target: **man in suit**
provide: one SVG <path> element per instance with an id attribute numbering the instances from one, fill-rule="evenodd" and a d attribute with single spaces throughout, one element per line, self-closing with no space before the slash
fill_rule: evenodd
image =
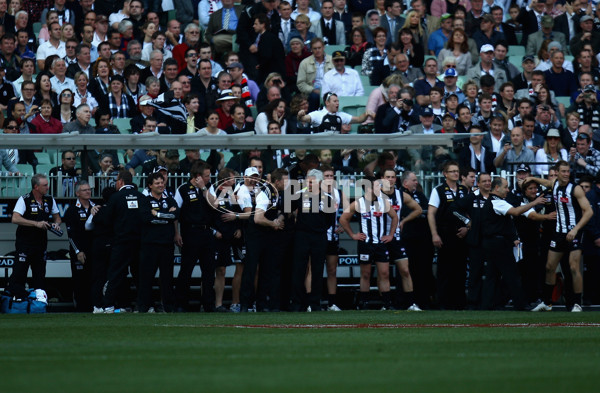
<path id="1" fill-rule="evenodd" d="M 402 78 L 403 83 L 407 85 L 415 81 L 424 77 L 424 75 L 420 68 L 413 67 L 409 67 L 409 60 L 405 53 L 398 53 L 395 58 L 396 71 L 394 73 L 400 74 Z"/>
<path id="2" fill-rule="evenodd" d="M 566 3 L 564 7 L 565 8 L 565 12 L 558 16 L 554 17 L 554 31 L 560 32 L 564 34 L 567 42 L 568 42 L 580 31 L 579 22 L 581 16 L 583 16 L 579 14 L 579 0 L 574 0 L 570 3 Z"/>
<path id="3" fill-rule="evenodd" d="M 418 146 L 407 150 L 412 162 L 412 168 L 416 170 L 433 170 L 435 165 L 435 156 L 436 146 Z M 441 130 L 442 126 L 433 123 L 434 116 L 433 111 L 430 107 L 425 107 L 421 112 L 420 117 L 419 115 L 420 124 L 410 126 L 408 130 L 412 132 L 412 134 L 433 134 Z"/>
<path id="4" fill-rule="evenodd" d="M 405 18 L 400 16 L 402 12 L 401 0 L 385 0 L 385 5 L 386 13 L 380 17 L 380 26 L 386 29 L 387 33 L 387 38 L 386 45 L 389 45 L 398 40 L 398 33 L 401 28 L 404 24 Z"/>
<path id="5" fill-rule="evenodd" d="M 514 27 L 508 24 L 503 22 L 503 15 L 504 15 L 502 7 L 498 6 L 493 6 L 490 10 L 492 17 L 494 18 L 495 24 L 494 30 L 504 34 L 505 39 L 508 45 L 518 45 L 517 38 L 515 32 Z"/>
<path id="6" fill-rule="evenodd" d="M 529 35 L 541 30 L 541 19 L 543 15 L 545 7 L 545 0 L 532 0 L 530 6 L 531 10 L 527 10 L 527 8 L 522 8 L 520 13 L 517 18 L 517 20 L 523 27 L 523 34 L 521 44 L 525 46 L 527 44 Z"/>
<path id="7" fill-rule="evenodd" d="M 343 22 L 334 20 L 333 17 L 333 0 L 324 0 L 321 7 L 321 12 L 322 18 L 317 22 L 312 24 L 310 31 L 314 33 L 318 37 L 323 37 L 323 39 L 327 45 L 346 45 L 345 30 Z"/>
<path id="8" fill-rule="evenodd" d="M 287 1 L 283 1 L 279 4 L 278 8 L 281 20 L 280 25 L 279 38 L 285 47 L 287 44 L 292 30 L 295 30 L 295 22 L 291 18 L 292 8 L 291 4 Z"/>
<path id="9" fill-rule="evenodd" d="M 215 58 L 219 59 L 221 55 L 227 52 L 230 52 L 232 48 L 232 38 L 235 33 L 242 10 L 239 5 L 234 5 L 234 0 L 221 0 L 222 8 L 214 12 L 210 15 L 208 24 L 205 35 L 205 41 L 213 45 L 215 52 Z"/>
<path id="10" fill-rule="evenodd" d="M 281 75 L 285 75 L 285 66 L 284 62 L 285 54 L 283 45 L 275 33 L 269 30 L 269 18 L 264 14 L 260 14 L 254 17 L 254 29 L 258 37 L 257 39 L 258 43 L 253 45 L 249 48 L 250 52 L 256 54 L 258 59 L 258 76 L 257 83 L 262 84 L 270 73 L 276 72 Z"/>
<path id="11" fill-rule="evenodd" d="M 347 9 L 346 4 L 346 0 L 334 0 L 334 8 L 333 19 L 336 20 L 341 21 L 344 23 L 346 39 L 346 42 L 351 42 L 349 35 L 352 29 L 352 15 Z"/>
<path id="12" fill-rule="evenodd" d="M 553 30 L 554 26 L 554 19 L 549 15 L 544 15 L 541 20 L 541 30 L 529 35 L 526 50 L 526 55 L 537 55 L 542 45 L 545 40 L 556 41 L 561 44 L 562 48 L 566 48 L 566 38 L 563 33 Z"/>
<path id="13" fill-rule="evenodd" d="M 78 72 L 84 72 L 90 79 L 90 73 L 91 59 L 90 48 L 88 44 L 78 44 L 76 50 L 76 54 L 77 62 L 69 65 L 66 72 L 66 77 L 73 79 Z"/>

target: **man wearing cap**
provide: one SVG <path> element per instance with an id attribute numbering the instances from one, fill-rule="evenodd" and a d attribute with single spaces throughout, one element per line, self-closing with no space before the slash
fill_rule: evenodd
<path id="1" fill-rule="evenodd" d="M 452 25 L 453 19 L 452 15 L 448 14 L 441 15 L 441 27 L 430 35 L 428 41 L 428 50 L 430 55 L 434 55 L 437 57 L 441 49 L 443 49 L 448 41 L 452 32 Z"/>
<path id="2" fill-rule="evenodd" d="M 511 132 L 511 143 L 505 143 L 502 149 L 499 150 L 494 161 L 494 166 L 512 172 L 516 167 L 515 163 L 525 162 L 526 163 L 535 162 L 535 157 L 532 151 L 524 146 L 524 134 L 522 129 L 516 126 Z"/>
<path id="3" fill-rule="evenodd" d="M 507 81 L 506 73 L 500 68 L 495 66 L 493 62 L 494 48 L 491 44 L 486 44 L 481 46 L 480 55 L 480 62 L 467 71 L 466 79 L 472 79 L 479 85 L 481 76 L 488 74 L 493 77 L 495 82 L 495 86 L 494 91 L 499 91 L 501 85 Z"/>
<path id="4" fill-rule="evenodd" d="M 600 33 L 594 29 L 594 18 L 589 15 L 585 15 L 580 18 L 579 24 L 581 28 L 581 32 L 576 35 L 571 39 L 570 44 L 571 54 L 576 57 L 577 57 L 582 49 L 584 44 L 591 44 L 593 49 L 594 53 L 600 52 Z"/>
<path id="5" fill-rule="evenodd" d="M 213 12 L 209 17 L 208 23 L 205 34 L 205 40 L 212 44 L 215 51 L 215 58 L 220 58 L 222 54 L 231 51 L 232 45 L 232 39 L 236 29 L 242 10 L 241 6 L 237 5 L 234 5 L 234 0 L 221 0 L 222 8 Z"/>
<path id="6" fill-rule="evenodd" d="M 338 96 L 334 93 L 328 92 L 323 95 L 323 100 L 325 104 L 323 110 L 314 111 L 307 114 L 303 109 L 298 112 L 298 120 L 302 122 L 310 122 L 313 129 L 313 133 L 316 133 L 332 131 L 336 133 L 348 133 L 349 129 L 348 125 L 364 122 L 368 116 L 374 117 L 374 113 L 368 110 L 359 116 L 353 116 L 344 112 L 338 112 L 339 108 L 339 101 Z"/>
<path id="7" fill-rule="evenodd" d="M 318 37 L 322 37 L 326 45 L 346 45 L 345 30 L 344 23 L 341 21 L 333 19 L 333 15 L 334 9 L 332 0 L 323 0 L 321 7 L 321 17 L 319 21 L 312 24 L 309 31 L 313 32 Z"/>
<path id="8" fill-rule="evenodd" d="M 519 90 L 528 88 L 532 78 L 532 73 L 535 67 L 535 59 L 533 55 L 527 55 L 522 58 L 522 72 L 511 80 L 514 85 L 515 92 L 519 91 Z"/>
<path id="9" fill-rule="evenodd" d="M 333 62 L 335 68 L 327 72 L 323 77 L 322 90 L 328 92 L 332 92 L 339 96 L 364 96 L 364 91 L 358 72 L 353 69 L 345 67 L 346 55 L 341 51 L 335 51 L 332 55 Z"/>
<path id="10" fill-rule="evenodd" d="M 494 29 L 495 25 L 495 21 L 493 16 L 489 14 L 485 14 L 481 19 L 480 25 L 480 29 L 475 32 L 472 37 L 480 48 L 484 45 L 489 45 L 494 46 L 500 41 L 504 41 L 505 37 L 503 33 L 498 31 Z"/>
<path id="11" fill-rule="evenodd" d="M 216 111 L 219 117 L 218 129 L 225 130 L 233 124 L 233 114 L 231 111 L 233 105 L 237 103 L 238 99 L 235 97 L 230 89 L 227 89 L 222 91 L 217 101 L 217 107 Z"/>
<path id="12" fill-rule="evenodd" d="M 412 167 L 414 170 L 418 170 L 422 169 L 427 170 L 434 170 L 433 166 L 435 153 L 433 146 L 418 146 L 408 149 L 408 153 L 411 158 L 413 164 Z M 441 130 L 441 126 L 433 123 L 434 117 L 433 111 L 429 106 L 422 109 L 419 117 L 420 123 L 409 127 L 408 131 L 413 134 L 422 134 L 431 135 Z"/>
<path id="13" fill-rule="evenodd" d="M 536 55 L 545 40 L 555 41 L 559 43 L 563 49 L 567 47 L 565 35 L 562 33 L 557 31 L 553 31 L 554 23 L 554 19 L 549 15 L 543 15 L 541 21 L 541 30 L 535 32 L 528 37 L 526 49 L 526 55 Z"/>
<path id="14" fill-rule="evenodd" d="M 580 133 L 576 139 L 575 147 L 571 147 L 569 154 L 569 162 L 573 168 L 575 181 L 578 181 L 581 176 L 585 174 L 596 176 L 600 171 L 600 151 L 597 150 L 591 147 L 591 136 L 585 133 Z"/>
<path id="15" fill-rule="evenodd" d="M 465 96 L 461 89 L 457 85 L 458 74 L 455 68 L 447 68 L 444 73 L 444 98 L 447 98 L 450 94 L 454 94 L 458 99 L 459 104 L 465 100 Z"/>

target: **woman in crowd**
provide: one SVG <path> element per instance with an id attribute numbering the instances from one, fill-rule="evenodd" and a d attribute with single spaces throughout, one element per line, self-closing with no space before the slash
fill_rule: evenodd
<path id="1" fill-rule="evenodd" d="M 290 121 L 288 125 L 287 134 L 311 134 L 311 128 L 310 123 L 301 122 L 297 116 L 299 111 L 304 110 L 307 114 L 309 105 L 308 104 L 308 100 L 306 96 L 302 94 L 296 94 L 292 99 L 290 105 Z"/>
<path id="2" fill-rule="evenodd" d="M 88 87 L 90 92 L 97 102 L 101 102 L 102 98 L 108 94 L 109 90 L 110 78 L 112 75 L 112 68 L 108 60 L 103 58 L 99 58 L 95 63 L 92 70 L 92 79 L 89 83 Z"/>
<path id="3" fill-rule="evenodd" d="M 74 101 L 74 96 L 73 92 L 69 89 L 64 89 L 59 96 L 60 105 L 55 105 L 52 110 L 52 117 L 60 121 L 63 125 L 76 119 L 76 113 L 75 115 L 76 107 L 73 105 Z"/>
<path id="4" fill-rule="evenodd" d="M 146 90 L 146 94 L 153 98 L 157 98 L 160 93 L 160 83 L 159 79 L 153 76 L 150 76 L 146 78 L 145 84 Z"/>
<path id="5" fill-rule="evenodd" d="M 137 114 L 137 106 L 131 97 L 124 93 L 124 80 L 122 76 L 118 75 L 112 75 L 110 82 L 110 92 L 99 101 L 100 107 L 108 109 L 113 119 L 124 118 L 131 118 Z"/>
<path id="6" fill-rule="evenodd" d="M 452 33 L 444 49 L 441 50 L 438 55 L 438 63 L 440 66 L 446 57 L 453 56 L 456 60 L 456 70 L 459 76 L 465 75 L 467 71 L 471 66 L 472 62 L 467 40 L 468 38 L 464 30 L 460 29 L 455 29 Z"/>
<path id="7" fill-rule="evenodd" d="M 74 27 L 72 24 L 68 23 L 64 23 L 61 28 L 61 41 L 65 43 L 68 39 L 76 37 L 75 36 L 75 32 Z"/>
<path id="8" fill-rule="evenodd" d="M 400 50 L 407 56 L 409 60 L 410 66 L 419 68 L 423 66 L 424 60 L 424 53 L 422 45 L 417 45 L 414 37 L 412 31 L 408 28 L 404 28 L 400 30 L 399 35 Z"/>
<path id="9" fill-rule="evenodd" d="M 368 42 L 366 37 L 365 30 L 361 27 L 352 28 L 351 35 L 352 44 L 345 49 L 346 54 L 347 56 L 346 65 L 353 67 L 361 65 L 362 61 L 365 51 L 373 46 Z"/>
<path id="10" fill-rule="evenodd" d="M 203 128 L 197 131 L 198 134 L 203 135 L 228 135 L 225 131 L 219 128 L 218 129 L 219 118 L 219 114 L 215 111 L 211 110 L 207 112 L 206 119 L 206 127 Z"/>
<path id="11" fill-rule="evenodd" d="M 266 105 L 264 111 L 258 114 L 256 120 L 255 126 L 255 130 L 256 134 L 268 134 L 268 123 L 271 121 L 275 121 L 279 123 L 282 134 L 286 134 L 287 123 L 286 118 L 286 101 L 282 99 L 275 99 Z"/>
<path id="12" fill-rule="evenodd" d="M 142 60 L 146 61 L 150 61 L 150 55 L 153 50 L 158 50 L 162 52 L 163 56 L 163 61 L 167 59 L 172 57 L 172 53 L 169 49 L 165 48 L 166 37 L 164 32 L 159 31 L 155 31 L 152 36 L 152 45 L 147 47 L 142 50 Z"/>
<path id="13" fill-rule="evenodd" d="M 133 23 L 126 19 L 120 22 L 118 26 L 118 30 L 121 35 L 121 41 L 119 49 L 126 53 L 128 44 L 134 37 L 134 30 Z"/>
<path id="14" fill-rule="evenodd" d="M 153 23 L 149 21 L 147 21 L 142 27 L 141 29 L 144 35 L 144 36 L 142 44 L 142 50 L 146 49 L 148 47 L 152 47 L 152 38 L 153 34 L 157 31 L 157 26 Z"/>
<path id="15" fill-rule="evenodd" d="M 144 84 L 140 83 L 140 77 L 141 71 L 135 64 L 131 64 L 124 69 L 125 86 L 125 92 L 132 97 L 137 106 L 140 97 L 146 94 L 146 88 Z"/>
<path id="16" fill-rule="evenodd" d="M 427 44 L 427 34 L 421 25 L 419 15 L 417 11 L 412 10 L 407 13 L 405 22 L 402 28 L 408 28 L 411 32 L 414 38 L 415 45 L 424 46 Z"/>
<path id="17" fill-rule="evenodd" d="M 470 1 L 464 0 L 433 0 L 430 7 L 431 11 L 431 15 L 439 18 L 444 14 L 448 13 L 454 15 L 458 5 L 464 6 L 467 12 L 471 9 L 471 5 Z"/>
<path id="18" fill-rule="evenodd" d="M 76 87 L 74 94 L 74 98 L 73 105 L 77 108 L 81 104 L 85 104 L 89 105 L 93 115 L 96 111 L 98 104 L 97 100 L 93 97 L 91 93 L 88 89 L 88 84 L 89 80 L 87 76 L 83 71 L 78 71 L 75 75 L 74 79 Z"/>
<path id="19" fill-rule="evenodd" d="M 553 129 L 548 132 L 542 149 L 537 150 L 535 160 L 538 165 L 535 165 L 533 169 L 534 174 L 539 175 L 547 175 L 549 167 L 553 166 L 560 160 L 568 161 L 568 154 L 561 142 L 559 130 Z"/>
<path id="20" fill-rule="evenodd" d="M 257 97 L 256 103 L 256 107 L 260 110 L 268 103 L 268 90 L 272 87 L 279 87 L 281 96 L 286 102 L 291 102 L 291 94 L 289 89 L 283 78 L 279 73 L 274 72 L 269 74 L 266 78 L 264 83 L 261 87 Z"/>
<path id="21" fill-rule="evenodd" d="M 374 69 L 378 63 L 383 63 L 387 56 L 387 52 L 386 45 L 387 35 L 386 31 L 383 27 L 379 27 L 374 29 L 373 34 L 375 42 L 375 46 L 366 50 L 363 56 L 362 65 L 362 75 L 370 76 Z"/>
<path id="22" fill-rule="evenodd" d="M 290 45 L 292 38 L 300 38 L 304 44 L 305 48 L 310 51 L 310 41 L 317 36 L 314 33 L 309 31 L 311 24 L 309 17 L 303 14 L 299 14 L 294 21 L 296 29 L 291 31 L 288 37 L 288 41 L 286 44 L 286 51 L 290 51 Z"/>
<path id="23" fill-rule="evenodd" d="M 35 127 L 32 133 L 39 134 L 58 134 L 62 133 L 63 126 L 60 121 L 52 117 L 52 103 L 49 99 L 45 99 L 41 101 L 40 109 L 40 113 L 32 120 L 31 124 Z"/>
<path id="24" fill-rule="evenodd" d="M 44 100 L 47 100 L 54 104 L 58 104 L 58 98 L 57 94 L 53 91 L 51 86 L 50 77 L 47 73 L 43 72 L 44 73 L 39 73 L 35 83 L 36 93 L 34 97 L 36 103 L 40 103 Z"/>
<path id="25" fill-rule="evenodd" d="M 286 55 L 285 59 L 286 73 L 286 78 L 287 84 L 296 87 L 297 77 L 299 65 L 303 60 L 311 55 L 311 52 L 307 50 L 302 40 L 298 37 L 292 37 L 289 42 L 290 48 L 290 52 Z"/>

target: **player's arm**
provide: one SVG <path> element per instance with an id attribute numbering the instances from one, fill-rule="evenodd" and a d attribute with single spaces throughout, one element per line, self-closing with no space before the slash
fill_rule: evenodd
<path id="1" fill-rule="evenodd" d="M 528 177 L 522 182 L 525 183 L 532 181 L 536 182 L 538 184 L 550 189 L 553 187 L 555 180 L 544 179 L 535 177 Z"/>
<path id="2" fill-rule="evenodd" d="M 583 190 L 580 186 L 575 186 L 573 193 L 582 210 L 582 217 L 572 230 L 567 234 L 567 240 L 572 241 L 580 230 L 589 222 L 593 215 L 593 210 L 587 199 Z"/>
<path id="3" fill-rule="evenodd" d="M 343 213 L 339 220 L 340 224 L 344 230 L 353 240 L 362 241 L 366 240 L 366 235 L 362 233 L 354 233 L 350 226 L 350 221 L 353 215 L 357 212 L 356 207 L 356 200 L 350 204 L 350 205 L 347 211 Z"/>

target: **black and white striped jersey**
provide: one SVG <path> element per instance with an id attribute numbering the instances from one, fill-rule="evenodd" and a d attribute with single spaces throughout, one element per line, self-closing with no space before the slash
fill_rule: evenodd
<path id="1" fill-rule="evenodd" d="M 389 200 L 391 210 L 393 208 L 399 218 L 403 203 L 403 192 L 395 187 L 392 194 L 384 194 L 384 199 L 386 196 Z M 386 233 L 390 233 L 392 219 L 389 215 L 385 214 L 384 219 L 386 227 Z M 398 224 L 394 233 L 394 240 L 400 240 L 401 236 L 400 226 Z"/>
<path id="2" fill-rule="evenodd" d="M 339 224 L 338 220 L 341 214 L 340 209 L 342 203 L 341 192 L 337 189 L 333 188 L 330 194 L 334 199 L 336 211 L 335 222 L 333 225 L 328 228 L 327 233 L 327 241 L 339 241 L 339 234 L 335 232 Z"/>
<path id="3" fill-rule="evenodd" d="M 386 222 L 383 216 L 387 216 L 385 199 L 380 195 L 376 200 L 370 201 L 363 197 L 357 200 L 357 209 L 360 215 L 360 231 L 366 235 L 365 243 L 377 244 L 381 244 L 381 238 L 387 234 L 386 227 Z"/>
<path id="4" fill-rule="evenodd" d="M 573 194 L 576 185 L 570 182 L 564 186 L 560 186 L 558 181 L 555 181 L 553 188 L 553 197 L 556 207 L 557 214 L 556 225 L 556 233 L 561 233 L 566 234 L 576 226 L 582 216 L 581 208 L 576 198 Z"/>

